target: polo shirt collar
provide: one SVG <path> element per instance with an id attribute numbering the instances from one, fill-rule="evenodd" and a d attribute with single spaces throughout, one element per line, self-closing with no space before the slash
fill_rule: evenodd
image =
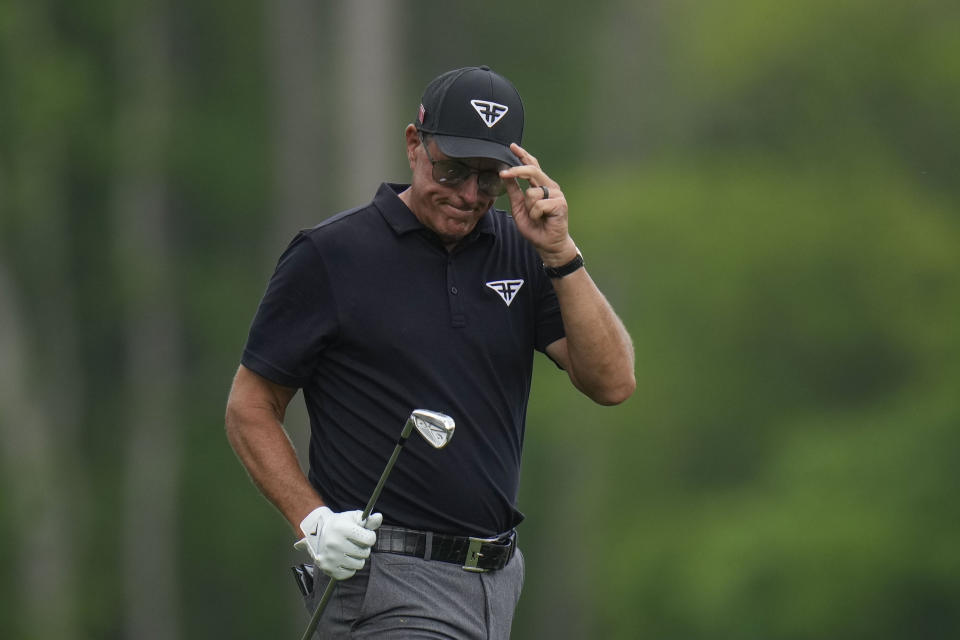
<path id="1" fill-rule="evenodd" d="M 428 230 L 399 197 L 400 193 L 409 188 L 410 184 L 382 183 L 374 198 L 373 203 L 389 226 L 394 230 L 397 235 L 403 235 L 410 232 L 422 230 Z M 474 230 L 467 237 L 473 237 L 477 234 L 483 234 L 496 235 L 495 227 L 489 210 L 478 222 Z"/>

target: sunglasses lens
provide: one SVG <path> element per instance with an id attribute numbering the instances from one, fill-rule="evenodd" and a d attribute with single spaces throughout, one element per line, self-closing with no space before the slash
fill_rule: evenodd
<path id="1" fill-rule="evenodd" d="M 440 184 L 451 187 L 459 185 L 471 176 L 475 171 L 468 166 L 456 161 L 434 160 L 432 171 L 434 180 Z M 478 171 L 478 189 L 488 195 L 496 197 L 503 194 L 506 189 L 498 171 Z"/>
<path id="2" fill-rule="evenodd" d="M 498 172 L 483 172 L 478 175 L 478 189 L 491 196 L 500 196 L 505 192 L 506 186 L 500 177 Z"/>
<path id="3" fill-rule="evenodd" d="M 439 183 L 451 186 L 457 185 L 465 180 L 471 173 L 468 167 L 456 162 L 438 161 L 433 165 L 433 177 Z"/>

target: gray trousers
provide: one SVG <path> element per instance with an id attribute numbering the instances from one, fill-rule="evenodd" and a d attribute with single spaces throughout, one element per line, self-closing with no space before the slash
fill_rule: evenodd
<path id="1" fill-rule="evenodd" d="M 504 569 L 483 573 L 471 573 L 454 564 L 382 552 L 373 552 L 362 570 L 349 579 L 339 583 L 322 616 L 314 638 L 322 640 L 344 638 L 374 638 L 496 640 L 509 638 L 511 625 L 524 580 L 524 563 L 522 553 L 518 550 Z M 326 575 L 318 572 L 312 592 L 304 599 L 311 616 L 329 580 Z"/>

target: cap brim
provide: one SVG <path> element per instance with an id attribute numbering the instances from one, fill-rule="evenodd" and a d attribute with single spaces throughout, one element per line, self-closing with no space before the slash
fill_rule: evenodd
<path id="1" fill-rule="evenodd" d="M 473 138 L 461 137 L 438 134 L 431 134 L 441 151 L 450 158 L 488 158 L 503 162 L 511 166 L 518 166 L 522 163 L 508 148 L 497 142 Z"/>

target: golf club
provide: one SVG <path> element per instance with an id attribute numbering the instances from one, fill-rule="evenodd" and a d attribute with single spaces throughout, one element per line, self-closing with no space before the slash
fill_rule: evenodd
<path id="1" fill-rule="evenodd" d="M 361 516 L 361 523 L 364 524 L 369 516 L 402 449 L 414 429 L 435 449 L 441 449 L 449 443 L 453 436 L 455 428 L 455 420 L 448 415 L 430 410 L 416 409 L 409 416 L 402 431 L 399 439 Z M 321 616 L 335 588 L 337 580 L 331 578 L 301 640 L 309 640 L 313 634 L 319 622 Z"/>

